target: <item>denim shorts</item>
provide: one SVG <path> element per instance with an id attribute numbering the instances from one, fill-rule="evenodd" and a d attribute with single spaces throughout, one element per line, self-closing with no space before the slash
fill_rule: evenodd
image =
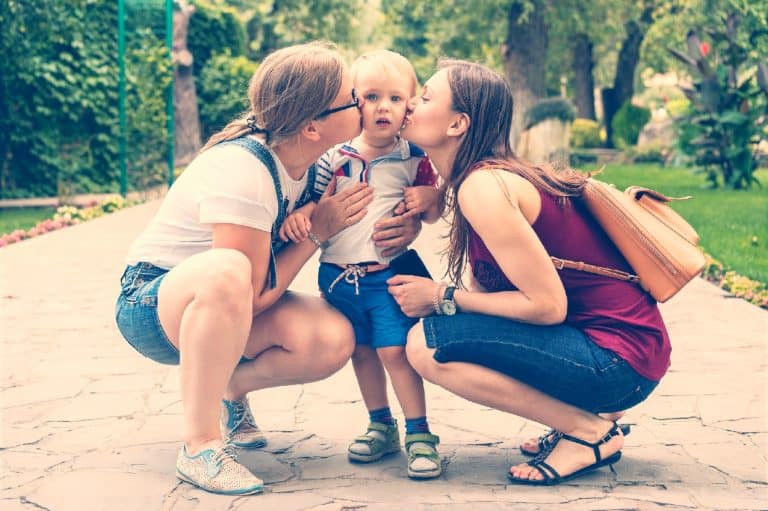
<path id="1" fill-rule="evenodd" d="M 559 400 L 595 413 L 622 411 L 642 402 L 659 383 L 639 375 L 628 363 L 613 352 L 596 345 L 582 330 L 566 325 L 543 326 L 527 324 L 504 318 L 473 313 L 460 313 L 453 316 L 433 316 L 425 318 L 423 323 L 427 346 L 435 349 L 434 359 L 439 362 L 466 362 L 480 365 L 499 372 L 537 389 Z"/>
<path id="2" fill-rule="evenodd" d="M 125 270 L 121 279 L 121 291 L 116 304 L 116 321 L 121 334 L 136 351 L 150 359 L 163 364 L 174 365 L 179 364 L 179 352 L 166 336 L 159 319 L 157 308 L 159 287 L 168 270 L 157 267 L 149 263 L 140 262 L 135 265 L 129 265 Z"/>
<path id="3" fill-rule="evenodd" d="M 354 283 L 341 278 L 333 284 L 345 270 L 335 264 L 321 263 L 318 277 L 318 284 L 326 300 L 348 318 L 353 327 L 357 344 L 365 344 L 375 348 L 394 346 L 405 346 L 408 332 L 418 320 L 405 315 L 388 291 L 387 280 L 396 274 L 391 270 L 387 269 L 365 274 L 357 279 L 358 295 Z"/>

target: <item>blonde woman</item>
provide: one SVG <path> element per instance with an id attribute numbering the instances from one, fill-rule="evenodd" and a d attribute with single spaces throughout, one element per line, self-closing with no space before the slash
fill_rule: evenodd
<path id="1" fill-rule="evenodd" d="M 264 60 L 252 78 L 248 92 L 250 110 L 213 137 L 170 189 L 157 214 L 130 248 L 117 305 L 117 324 L 124 337 L 139 353 L 162 364 L 180 364 L 181 394 L 184 412 L 184 442 L 176 462 L 177 477 L 208 491 L 227 494 L 253 494 L 263 490 L 263 482 L 237 461 L 233 448 L 256 448 L 267 442 L 255 423 L 245 395 L 252 390 L 315 381 L 334 373 L 348 361 L 355 344 L 350 322 L 317 297 L 310 297 L 286 291 L 302 266 L 328 238 L 364 217 L 372 189 L 362 184 L 334 194 L 333 182 L 312 212 L 310 236 L 301 243 L 283 244 L 276 234 L 284 217 L 310 197 L 312 164 L 332 146 L 357 135 L 360 130 L 360 104 L 353 89 L 350 74 L 338 53 L 326 44 L 315 43 L 279 49 Z M 416 223 L 395 219 L 378 235 L 389 248 L 409 243 L 416 235 Z"/>

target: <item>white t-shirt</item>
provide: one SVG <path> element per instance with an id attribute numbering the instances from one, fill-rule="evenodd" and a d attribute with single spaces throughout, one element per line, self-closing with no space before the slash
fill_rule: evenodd
<path id="1" fill-rule="evenodd" d="M 235 224 L 270 232 L 278 214 L 277 198 L 272 178 L 267 167 L 245 148 L 232 144 L 213 147 L 199 154 L 172 185 L 159 210 L 150 223 L 131 246 L 126 260 L 127 264 L 147 262 L 164 269 L 172 268 L 185 259 L 212 247 L 212 225 L 219 223 Z M 298 199 L 306 188 L 307 172 L 298 181 L 291 178 L 275 153 L 269 150 L 277 167 L 284 199 L 288 200 L 287 212 L 293 210 Z"/>
<path id="2" fill-rule="evenodd" d="M 420 148 L 401 139 L 391 153 L 366 162 L 354 147 L 344 144 L 335 147 L 324 154 L 317 163 L 317 172 L 314 185 L 315 198 L 322 194 L 333 176 L 337 179 L 336 193 L 358 182 L 367 182 L 373 188 L 373 200 L 367 207 L 368 212 L 360 222 L 348 227 L 329 239 L 320 256 L 320 261 L 337 264 L 350 264 L 368 262 L 387 263 L 398 255 L 383 256 L 372 240 L 373 226 L 379 220 L 392 217 L 394 209 L 404 196 L 404 188 L 414 186 L 435 186 L 436 174 L 429 159 Z"/>

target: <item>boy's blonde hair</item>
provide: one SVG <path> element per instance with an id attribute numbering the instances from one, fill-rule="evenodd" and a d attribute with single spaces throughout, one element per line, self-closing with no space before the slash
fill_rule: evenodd
<path id="1" fill-rule="evenodd" d="M 324 42 L 314 42 L 287 47 L 273 52 L 264 59 L 250 80 L 248 91 L 250 109 L 211 137 L 205 145 L 203 151 L 222 141 L 234 139 L 249 133 L 264 133 L 267 145 L 275 145 L 299 133 L 304 125 L 317 117 L 330 106 L 339 93 L 345 64 L 341 56 L 332 44 Z"/>
<path id="2" fill-rule="evenodd" d="M 364 69 L 372 69 L 385 75 L 395 74 L 408 77 L 411 82 L 410 96 L 416 95 L 418 87 L 418 80 L 414 68 L 407 58 L 398 53 L 388 50 L 374 50 L 360 55 L 354 62 L 351 69 L 353 83 L 356 83 L 359 73 Z"/>

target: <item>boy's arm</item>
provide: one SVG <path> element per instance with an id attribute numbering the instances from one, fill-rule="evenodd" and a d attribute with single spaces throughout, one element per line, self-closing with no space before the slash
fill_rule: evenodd
<path id="1" fill-rule="evenodd" d="M 412 189 L 420 199 L 421 205 L 421 219 L 425 222 L 430 224 L 434 223 L 441 217 L 444 207 L 444 186 L 438 186 L 437 181 L 437 173 L 428 157 L 424 157 L 419 163 L 416 177 Z"/>
<path id="2" fill-rule="evenodd" d="M 442 188 L 426 187 L 424 187 L 425 200 L 429 205 L 421 215 L 422 221 L 431 224 L 435 223 L 441 217 L 444 207 Z"/>

